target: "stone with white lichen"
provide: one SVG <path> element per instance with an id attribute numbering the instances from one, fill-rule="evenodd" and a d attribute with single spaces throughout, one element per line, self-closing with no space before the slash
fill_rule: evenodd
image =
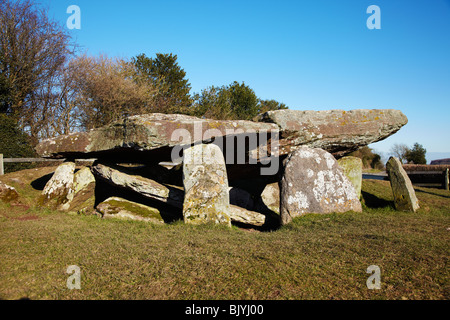
<path id="1" fill-rule="evenodd" d="M 183 207 L 183 214 L 185 223 L 194 224 L 202 224 L 211 222 L 231 226 L 231 220 L 229 215 L 230 209 L 229 190 L 228 181 L 224 157 L 220 148 L 213 144 L 200 144 L 184 150 L 183 175 L 183 180 L 185 192 Z"/>
<path id="2" fill-rule="evenodd" d="M 309 213 L 322 213 L 345 212 L 350 211 L 361 212 L 362 208 L 354 187 L 347 177 L 343 173 L 336 160 L 331 154 L 323 150 L 315 148 L 301 147 L 292 153 L 284 162 L 284 169 L 281 182 L 280 212 L 282 224 L 287 224 L 294 218 Z"/>

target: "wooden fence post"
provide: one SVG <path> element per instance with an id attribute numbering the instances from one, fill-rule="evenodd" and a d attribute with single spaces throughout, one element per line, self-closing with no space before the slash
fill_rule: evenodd
<path id="1" fill-rule="evenodd" d="M 3 158 L 3 154 L 0 154 L 0 175 L 4 175 L 4 169 Z"/>
<path id="2" fill-rule="evenodd" d="M 449 169 L 448 167 L 445 171 L 444 178 L 444 189 L 448 191 L 449 191 Z"/>

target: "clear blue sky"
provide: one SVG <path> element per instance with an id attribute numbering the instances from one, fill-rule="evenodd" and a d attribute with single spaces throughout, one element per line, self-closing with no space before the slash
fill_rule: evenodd
<path id="1" fill-rule="evenodd" d="M 99 0 L 40 0 L 42 4 L 49 8 L 51 16 L 65 24 L 70 15 L 65 12 L 69 5 L 78 5 L 81 10 L 81 30 L 70 31 L 78 44 L 94 56 L 100 53 L 129 58 L 141 53 L 151 57 L 160 52 L 177 54 L 180 65 L 187 73 L 193 92 L 198 92 L 211 85 L 226 85 L 235 81 L 244 82 L 252 88 L 260 98 L 278 100 L 293 109 L 306 110 L 377 108 L 397 108 L 407 115 L 409 123 L 396 134 L 382 142 L 371 145 L 376 150 L 387 154 L 393 143 L 405 143 L 410 146 L 418 141 L 430 152 L 450 152 L 449 122 L 450 118 L 450 0 L 413 1 L 409 0 L 310 0 L 306 1 L 224 0 L 129 0 L 125 1 Z M 381 7 L 381 30 L 369 30 L 365 24 L 370 15 L 365 12 L 371 4 Z"/>

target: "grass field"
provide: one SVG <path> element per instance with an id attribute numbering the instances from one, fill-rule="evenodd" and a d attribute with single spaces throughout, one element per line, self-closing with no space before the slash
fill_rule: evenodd
<path id="1" fill-rule="evenodd" d="M 417 213 L 396 212 L 393 207 L 389 182 L 369 180 L 363 181 L 364 213 L 309 215 L 296 219 L 289 225 L 273 232 L 262 232 L 209 225 L 194 227 L 179 222 L 169 225 L 156 226 L 142 222 L 131 222 L 119 220 L 103 220 L 96 216 L 70 215 L 35 206 L 35 200 L 40 191 L 33 189 L 28 182 L 52 171 L 51 167 L 28 170 L 4 176 L 0 179 L 17 188 L 22 196 L 21 204 L 15 205 L 0 204 L 0 299 L 190 299 L 450 299 L 449 272 L 450 192 L 436 189 L 415 188 L 422 207 Z M 66 272 L 69 265 L 78 265 L 81 270 L 81 290 L 69 290 L 66 285 L 69 276 Z M 369 290 L 365 282 L 370 275 L 366 271 L 371 264 L 381 268 L 381 290 Z"/>

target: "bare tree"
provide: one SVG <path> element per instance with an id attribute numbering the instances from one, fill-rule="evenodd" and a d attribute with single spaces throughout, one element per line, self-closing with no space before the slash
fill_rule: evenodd
<path id="1" fill-rule="evenodd" d="M 400 144 L 402 143 L 398 144 L 395 144 L 391 147 L 390 152 L 391 155 L 396 157 L 403 163 L 407 162 L 406 161 L 406 156 L 409 151 L 409 149 L 407 145 L 405 144 Z"/>
<path id="2" fill-rule="evenodd" d="M 30 133 L 36 143 L 39 138 L 39 133 L 47 121 L 49 102 L 48 98 L 53 94 L 53 84 L 65 62 L 73 51 L 70 37 L 67 30 L 57 22 L 49 19 L 46 10 L 39 7 L 29 0 L 0 0 L 0 76 L 1 92 L 0 111 L 16 117 L 21 127 Z"/>
<path id="3" fill-rule="evenodd" d="M 72 96 L 67 100 L 71 102 L 71 108 L 77 109 L 80 125 L 85 129 L 89 129 L 105 125 L 109 123 L 123 118 L 126 114 L 130 115 L 155 112 L 155 108 L 153 107 L 154 97 L 157 92 L 153 85 L 137 74 L 136 67 L 131 63 L 123 59 L 115 58 L 109 58 L 105 56 L 91 57 L 85 55 L 76 58 L 71 61 L 69 69 L 70 75 L 67 81 L 72 81 L 71 89 L 66 92 L 72 92 Z M 69 104 L 66 102 L 66 109 Z"/>

